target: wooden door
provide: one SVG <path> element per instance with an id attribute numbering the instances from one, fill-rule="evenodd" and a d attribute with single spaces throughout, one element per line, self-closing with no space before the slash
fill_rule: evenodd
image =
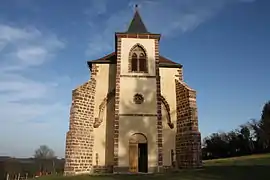
<path id="1" fill-rule="evenodd" d="M 137 143 L 130 143 L 129 146 L 129 171 L 132 172 L 138 172 L 138 147 Z"/>

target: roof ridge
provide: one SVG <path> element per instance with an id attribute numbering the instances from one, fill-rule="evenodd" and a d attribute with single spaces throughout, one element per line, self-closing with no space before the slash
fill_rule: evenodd
<path id="1" fill-rule="evenodd" d="M 114 52 L 112 52 L 100 58 L 93 60 L 87 61 L 90 62 L 97 62 L 102 61 L 106 60 L 104 61 L 109 61 L 111 57 L 116 55 L 116 54 L 115 50 Z M 161 63 L 165 63 L 176 64 L 180 64 L 178 63 L 177 63 L 161 55 L 159 55 L 160 59 L 161 59 Z"/>

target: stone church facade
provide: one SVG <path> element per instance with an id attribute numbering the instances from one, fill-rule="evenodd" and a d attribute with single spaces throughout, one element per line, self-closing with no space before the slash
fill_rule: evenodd
<path id="1" fill-rule="evenodd" d="M 117 173 L 124 172 L 136 173 L 141 172 L 161 172 L 173 168 L 194 168 L 202 166 L 201 153 L 201 136 L 198 127 L 198 121 L 196 99 L 196 91 L 190 88 L 183 80 L 183 66 L 160 55 L 159 50 L 159 43 L 161 35 L 148 32 L 137 10 L 127 31 L 122 33 L 115 33 L 115 52 L 96 60 L 88 61 L 88 65 L 91 72 L 91 79 L 72 91 L 72 103 L 70 111 L 70 125 L 66 136 L 65 175 L 86 174 L 97 172 Z"/>

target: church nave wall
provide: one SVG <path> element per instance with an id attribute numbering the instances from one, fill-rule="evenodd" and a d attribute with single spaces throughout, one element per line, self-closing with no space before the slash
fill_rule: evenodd
<path id="1" fill-rule="evenodd" d="M 172 166 L 172 160 L 176 161 L 175 160 L 175 148 L 176 126 L 176 101 L 175 84 L 174 80 L 177 75 L 179 75 L 179 68 L 159 68 L 160 72 L 161 82 L 161 93 L 163 100 L 164 98 L 162 105 L 162 115 L 163 137 L 163 166 L 168 167 Z M 168 124 L 168 121 L 169 117 L 171 121 L 171 125 Z M 168 108 L 165 107 L 165 104 L 167 104 Z M 168 112 L 169 110 L 169 114 L 168 116 Z"/>
<path id="2" fill-rule="evenodd" d="M 93 165 L 95 169 L 101 169 L 108 165 L 113 163 L 113 152 L 108 150 L 113 148 L 113 131 L 114 109 L 115 83 L 115 64 L 98 64 L 99 70 L 96 76 L 96 80 L 97 82 L 96 86 L 97 90 L 95 96 L 95 106 L 94 115 L 95 119 L 94 128 L 94 136 L 93 157 Z"/>

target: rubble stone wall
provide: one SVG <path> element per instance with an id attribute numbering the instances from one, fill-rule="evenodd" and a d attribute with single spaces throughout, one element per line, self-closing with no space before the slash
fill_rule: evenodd
<path id="1" fill-rule="evenodd" d="M 196 100 L 196 91 L 188 87 L 185 83 L 181 81 L 176 79 L 175 81 L 176 89 L 177 114 L 177 121 L 176 144 L 176 159 L 178 168 L 194 168 L 202 166 L 201 147 L 201 136 L 198 127 L 198 118 Z"/>
<path id="2" fill-rule="evenodd" d="M 94 102 L 96 87 L 96 82 L 95 77 L 98 70 L 97 66 L 93 64 L 92 70 L 91 79 L 87 82 L 73 90 L 72 93 L 72 102 L 70 110 L 70 120 L 69 131 L 67 132 L 66 139 L 65 165 L 64 170 L 64 175 L 86 174 L 91 172 L 92 168 L 92 154 L 94 138 L 93 137 L 94 110 Z"/>

